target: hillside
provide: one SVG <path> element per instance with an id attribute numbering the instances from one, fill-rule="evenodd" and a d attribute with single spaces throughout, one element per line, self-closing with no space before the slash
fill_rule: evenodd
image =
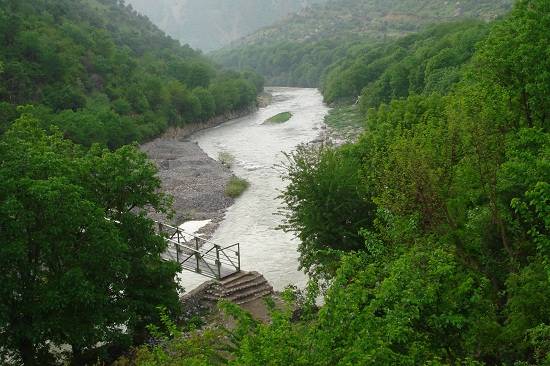
<path id="1" fill-rule="evenodd" d="M 469 20 L 465 21 L 445 23 L 431 26 L 421 32 L 391 41 L 375 43 L 367 42 L 357 44 L 342 58 L 327 69 L 322 81 L 321 90 L 327 103 L 346 101 L 356 102 L 359 95 L 359 103 L 364 111 L 395 99 L 407 97 L 411 94 L 431 94 L 435 92 L 443 94 L 452 89 L 453 85 L 460 81 L 463 67 L 467 64 L 475 52 L 477 44 L 485 38 L 490 25 L 481 21 Z"/>
<path id="2" fill-rule="evenodd" d="M 466 0 L 457 2 L 437 0 L 336 0 L 323 5 L 318 5 L 296 14 L 275 25 L 263 29 L 238 41 L 237 44 L 257 44 L 272 43 L 280 41 L 291 41 L 296 42 L 315 41 L 329 38 L 360 35 L 378 39 L 405 35 L 417 31 L 427 24 L 464 18 L 475 18 L 487 20 L 492 20 L 510 10 L 512 0 Z"/>
<path id="3" fill-rule="evenodd" d="M 159 0 L 153 2 L 149 0 L 128 0 L 127 3 L 131 4 L 138 11 L 147 16 L 162 29 L 175 38 L 194 47 L 207 51 L 217 49 L 224 46 L 265 26 L 269 26 L 310 5 L 327 1 L 327 0 L 235 0 L 230 1 L 224 0 Z"/>
<path id="4" fill-rule="evenodd" d="M 198 52 L 168 37 L 147 19 L 115 0 L 2 0 L 0 10 L 0 133 L 23 112 L 39 115 L 46 125 L 55 125 L 76 142 L 87 146 L 97 141 L 113 148 L 135 141 L 144 141 L 157 135 L 169 127 L 207 120 L 215 116 L 253 105 L 263 82 L 255 75 L 222 71 Z M 22 110 L 18 105 L 35 105 Z"/>
<path id="5" fill-rule="evenodd" d="M 315 6 L 273 26 L 265 28 L 236 42 L 212 55 L 217 62 L 227 67 L 237 70 L 254 70 L 266 77 L 266 82 L 271 85 L 299 86 L 318 87 L 327 68 L 355 49 L 359 45 L 398 38 L 420 31 L 430 24 L 469 19 L 491 20 L 505 13 L 511 6 L 512 0 L 494 0 L 455 2 L 428 0 L 386 1 L 370 0 L 336 0 L 323 5 Z"/>

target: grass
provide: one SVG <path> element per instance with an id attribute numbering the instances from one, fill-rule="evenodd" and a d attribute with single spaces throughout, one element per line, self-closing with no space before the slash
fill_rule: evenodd
<path id="1" fill-rule="evenodd" d="M 349 105 L 347 106 L 338 106 L 330 110 L 329 114 L 325 118 L 325 122 L 329 127 L 337 129 L 352 128 L 364 128 L 364 118 L 360 112 L 358 105 Z"/>
<path id="2" fill-rule="evenodd" d="M 249 186 L 249 182 L 244 179 L 233 176 L 229 181 L 225 189 L 225 195 L 232 198 L 236 198 L 240 196 Z"/>
<path id="3" fill-rule="evenodd" d="M 229 153 L 224 151 L 218 153 L 218 160 L 220 163 L 228 168 L 231 168 L 235 161 L 235 157 Z"/>
<path id="4" fill-rule="evenodd" d="M 337 106 L 330 110 L 329 114 L 326 116 L 324 121 L 327 126 L 333 131 L 332 134 L 340 139 L 349 142 L 355 141 L 365 129 L 365 118 L 361 113 L 357 105 L 340 105 L 342 106 Z"/>
<path id="5" fill-rule="evenodd" d="M 292 118 L 292 113 L 288 112 L 282 112 L 284 113 L 280 113 L 266 120 L 264 123 L 282 123 L 286 122 Z"/>

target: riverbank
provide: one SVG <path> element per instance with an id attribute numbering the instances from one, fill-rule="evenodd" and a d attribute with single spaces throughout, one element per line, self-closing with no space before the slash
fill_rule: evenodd
<path id="1" fill-rule="evenodd" d="M 237 111 L 233 111 L 220 116 L 215 117 L 205 122 L 191 123 L 181 127 L 169 127 L 157 140 L 183 140 L 200 131 L 218 126 L 231 120 L 247 116 L 257 111 L 259 107 L 263 107 L 267 93 L 262 93 L 258 98 L 257 106 L 253 106 Z"/>
<path id="2" fill-rule="evenodd" d="M 159 170 L 158 175 L 161 181 L 163 192 L 173 196 L 173 206 L 175 214 L 170 223 L 177 226 L 186 221 L 205 220 L 211 220 L 211 223 L 201 229 L 201 233 L 209 236 L 223 219 L 225 210 L 235 202 L 233 198 L 226 196 L 225 189 L 233 174 L 226 166 L 211 158 L 194 142 L 167 138 L 163 137 L 155 140 L 140 147 L 156 165 Z M 163 221 L 168 221 L 164 215 L 152 214 L 153 218 Z"/>
<path id="3" fill-rule="evenodd" d="M 338 146 L 347 143 L 352 143 L 356 141 L 364 131 L 365 125 L 365 120 L 357 105 L 338 105 L 333 107 L 325 117 L 324 121 L 326 128 L 322 137 L 325 143 L 329 143 L 335 146 Z"/>
<path id="4" fill-rule="evenodd" d="M 235 199 L 226 194 L 226 188 L 232 179 L 236 178 L 229 168 L 225 165 L 208 156 L 196 143 L 189 140 L 193 134 L 203 130 L 215 127 L 228 121 L 246 116 L 255 112 L 258 107 L 252 107 L 214 118 L 206 122 L 190 124 L 182 127 L 171 127 L 160 137 L 150 142 L 143 144 L 140 148 L 157 167 L 159 171 L 158 175 L 161 181 L 161 188 L 163 192 L 173 197 L 173 216 L 170 220 L 164 214 L 150 213 L 153 219 L 178 226 L 187 221 L 196 221 L 211 220 L 208 224 L 202 227 L 198 232 L 209 239 L 219 224 L 223 220 L 226 209 L 234 203 Z"/>

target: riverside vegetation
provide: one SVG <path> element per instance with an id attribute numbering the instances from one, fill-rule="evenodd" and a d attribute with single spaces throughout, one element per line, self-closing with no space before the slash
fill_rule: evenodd
<path id="1" fill-rule="evenodd" d="M 225 190 L 225 194 L 229 197 L 234 198 L 240 197 L 249 186 L 249 184 L 245 179 L 236 177 L 232 177 L 229 181 L 227 185 Z"/>
<path id="2" fill-rule="evenodd" d="M 299 247 L 301 267 L 312 277 L 305 298 L 290 290 L 285 295 L 293 306 L 273 311 L 271 324 L 260 324 L 231 304 L 219 305 L 238 322 L 233 330 L 215 329 L 165 339 L 159 346 L 140 348 L 134 363 L 148 365 L 196 364 L 201 365 L 548 365 L 550 361 L 550 204 L 550 58 L 550 2 L 546 0 L 519 0 L 509 15 L 488 25 L 472 25 L 471 50 L 457 62 L 450 42 L 446 60 L 450 61 L 453 76 L 434 90 L 404 88 L 405 95 L 388 94 L 388 100 L 369 99 L 369 92 L 362 97 L 365 131 L 357 142 L 340 147 L 304 146 L 288 157 L 287 172 L 288 187 L 283 192 L 285 223 L 282 228 L 296 233 L 303 243 Z M 325 303 L 318 309 L 314 302 L 321 290 Z M 445 39 L 447 32 L 435 32 L 434 39 Z M 357 70 L 357 76 L 370 77 L 370 72 Z M 407 57 L 402 57 L 389 64 L 398 65 Z M 295 305 L 302 309 L 298 314 L 292 311 Z M 431 53 L 427 43 L 425 53 Z"/>
<path id="3" fill-rule="evenodd" d="M 248 188 L 250 184 L 245 179 L 234 176 L 232 176 L 227 183 L 226 187 L 224 192 L 227 197 L 236 198 L 242 195 Z M 235 157 L 228 152 L 223 151 L 218 154 L 218 161 L 223 165 L 229 169 L 232 167 L 235 162 Z"/>
<path id="4" fill-rule="evenodd" d="M 93 143 L 102 143 L 113 149 L 135 141 L 142 142 L 157 136 L 171 126 L 179 127 L 188 123 L 206 121 L 213 117 L 254 105 L 258 92 L 264 88 L 261 78 L 252 73 L 238 73 L 220 70 L 201 54 L 167 37 L 146 19 L 115 0 L 38 0 L 0 0 L 0 131 L 6 130 L 22 113 L 22 109 L 16 107 L 33 104 L 24 112 L 34 114 L 45 127 L 54 126 L 62 130 L 67 137 L 80 144 L 89 146 Z"/>

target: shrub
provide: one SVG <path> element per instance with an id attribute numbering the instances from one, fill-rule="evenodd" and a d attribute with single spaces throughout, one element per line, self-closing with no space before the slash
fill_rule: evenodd
<path id="1" fill-rule="evenodd" d="M 223 151 L 218 154 L 218 160 L 220 163 L 228 168 L 231 168 L 235 161 L 235 157 L 231 154 L 227 152 Z"/>
<path id="2" fill-rule="evenodd" d="M 248 188 L 250 184 L 244 179 L 233 176 L 229 181 L 225 189 L 225 192 L 226 196 L 233 198 L 237 198 L 238 197 Z"/>

